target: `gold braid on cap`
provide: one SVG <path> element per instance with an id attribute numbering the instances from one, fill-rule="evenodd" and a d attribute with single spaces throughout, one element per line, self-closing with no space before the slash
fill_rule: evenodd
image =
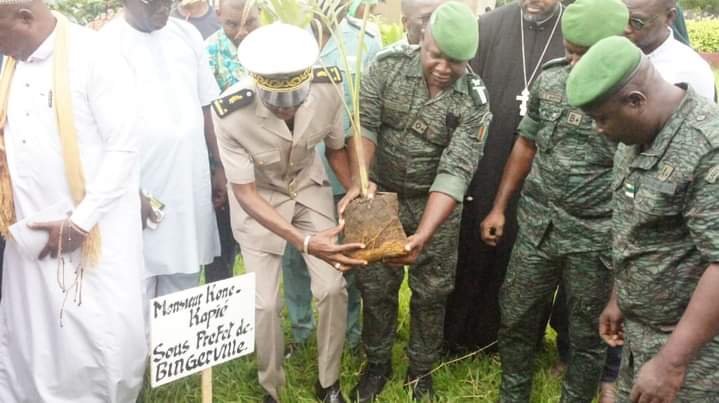
<path id="1" fill-rule="evenodd" d="M 312 78 L 312 68 L 310 67 L 305 70 L 297 74 L 281 79 L 267 77 L 256 73 L 250 73 L 259 88 L 269 91 L 276 92 L 289 92 L 297 89 Z"/>

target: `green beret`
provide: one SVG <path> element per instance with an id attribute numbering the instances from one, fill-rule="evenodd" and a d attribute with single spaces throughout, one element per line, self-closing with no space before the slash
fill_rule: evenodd
<path id="1" fill-rule="evenodd" d="M 477 20 L 471 10 L 466 4 L 455 1 L 450 1 L 441 5 L 432 13 L 429 23 L 429 28 L 432 36 L 435 42 L 444 55 L 452 59 L 463 61 L 467 61 L 471 59 L 475 56 L 477 49 L 479 40 L 478 25 Z"/>
<path id="2" fill-rule="evenodd" d="M 629 21 L 629 11 L 623 1 L 619 0 L 577 0 L 566 8 L 561 20 L 562 33 L 565 40 L 573 44 L 584 47 L 589 47 L 605 37 L 622 34 Z"/>
<path id="3" fill-rule="evenodd" d="M 613 94 L 619 90 L 633 77 L 637 70 L 642 58 L 642 51 L 625 37 L 617 36 L 611 36 L 599 41 L 589 49 L 572 69 L 568 78 L 566 91 L 569 103 L 574 107 L 580 107 L 588 105 Z"/>

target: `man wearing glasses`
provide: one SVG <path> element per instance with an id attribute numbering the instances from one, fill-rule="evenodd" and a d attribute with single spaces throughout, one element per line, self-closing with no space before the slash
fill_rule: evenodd
<path id="1" fill-rule="evenodd" d="M 665 80 L 675 84 L 682 82 L 687 83 L 699 94 L 710 100 L 715 100 L 715 88 L 714 77 L 710 67 L 693 49 L 674 38 L 671 27 L 677 15 L 677 0 L 624 0 L 630 12 L 630 19 L 625 32 L 625 36 L 637 45 L 649 58 Z"/>

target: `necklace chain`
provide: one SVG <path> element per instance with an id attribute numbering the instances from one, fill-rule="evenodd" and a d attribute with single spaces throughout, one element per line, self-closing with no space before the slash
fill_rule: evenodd
<path id="1" fill-rule="evenodd" d="M 524 78 L 525 90 L 528 90 L 529 86 L 533 80 L 551 43 L 551 42 L 561 19 L 563 11 L 563 7 L 560 1 L 559 6 L 559 13 L 546 44 L 537 62 L 529 79 L 527 79 L 527 67 L 525 46 L 524 23 L 524 19 L 523 12 L 520 7 L 520 17 L 521 37 L 523 77 Z"/>

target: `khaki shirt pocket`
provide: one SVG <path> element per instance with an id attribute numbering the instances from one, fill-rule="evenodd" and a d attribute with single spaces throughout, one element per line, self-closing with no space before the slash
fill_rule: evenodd
<path id="1" fill-rule="evenodd" d="M 279 149 L 275 149 L 256 153 L 253 156 L 254 164 L 259 168 L 277 163 L 281 160 L 281 154 Z"/>

